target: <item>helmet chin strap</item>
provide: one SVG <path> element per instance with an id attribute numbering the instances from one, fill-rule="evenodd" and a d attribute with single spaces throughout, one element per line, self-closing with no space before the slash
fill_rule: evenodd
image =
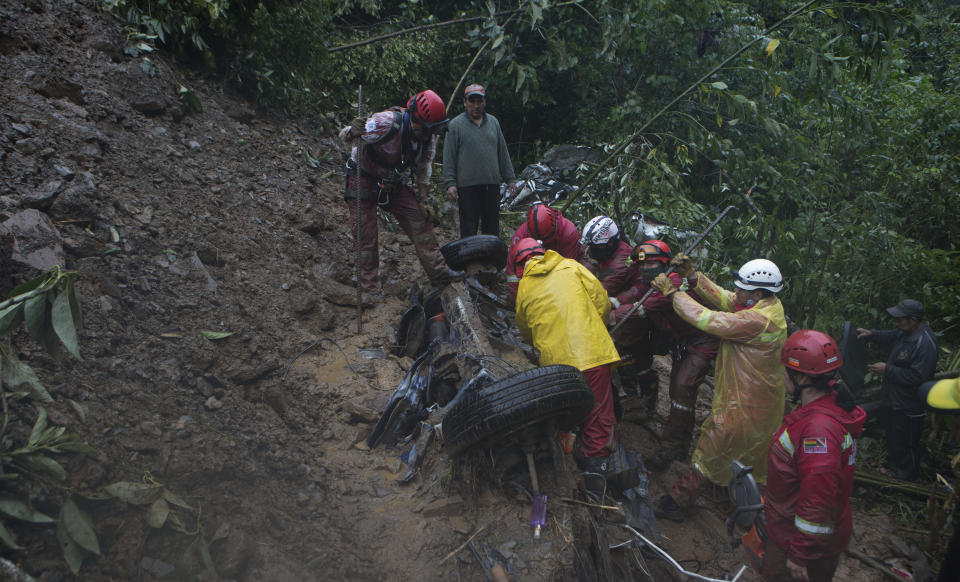
<path id="1" fill-rule="evenodd" d="M 802 375 L 792 370 L 787 369 L 787 373 L 790 378 L 793 385 L 793 392 L 791 400 L 795 404 L 799 404 L 801 400 L 803 390 L 814 386 L 810 384 L 801 385 L 798 380 Z"/>

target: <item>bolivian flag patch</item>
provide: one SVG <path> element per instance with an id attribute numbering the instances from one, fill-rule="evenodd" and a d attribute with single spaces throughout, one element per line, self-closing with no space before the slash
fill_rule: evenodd
<path id="1" fill-rule="evenodd" d="M 815 437 L 811 438 L 803 438 L 803 453 L 821 454 L 825 454 L 828 452 L 827 439 L 824 437 Z"/>

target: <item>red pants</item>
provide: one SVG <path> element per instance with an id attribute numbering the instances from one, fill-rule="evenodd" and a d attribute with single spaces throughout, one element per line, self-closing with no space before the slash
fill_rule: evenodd
<path id="1" fill-rule="evenodd" d="M 664 425 L 661 446 L 679 449 L 686 453 L 689 446 L 695 422 L 695 406 L 699 386 L 705 378 L 710 367 L 711 360 L 695 349 L 688 348 L 681 354 L 675 350 L 669 386 L 671 405 L 668 418 Z"/>
<path id="2" fill-rule="evenodd" d="M 401 228 L 414 244 L 416 254 L 428 277 L 433 278 L 440 276 L 445 270 L 446 266 L 434 234 L 432 225 L 424 218 L 413 190 L 405 185 L 389 196 L 389 204 L 383 207 L 394 216 Z M 379 251 L 377 213 L 377 203 L 371 200 L 360 199 L 359 262 L 360 285 L 364 291 L 377 292 L 381 287 L 378 279 Z M 351 197 L 345 199 L 350 214 L 351 234 L 356 240 L 357 232 L 357 199 Z M 348 188 L 352 190 L 352 176 Z M 361 186 L 365 185 L 361 179 Z"/>
<path id="3" fill-rule="evenodd" d="M 611 384 L 611 371 L 609 365 L 602 365 L 582 372 L 594 395 L 594 406 L 584 423 L 581 433 L 581 451 L 585 457 L 604 457 L 610 455 L 614 446 L 614 427 L 616 423 L 614 414 Z"/>

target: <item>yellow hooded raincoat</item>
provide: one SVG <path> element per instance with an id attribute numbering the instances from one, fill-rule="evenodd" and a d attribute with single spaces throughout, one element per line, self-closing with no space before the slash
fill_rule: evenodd
<path id="1" fill-rule="evenodd" d="M 565 258 L 553 250 L 547 250 L 545 255 L 531 257 L 526 263 L 517 294 L 516 322 L 525 340 L 540 350 L 540 366 L 559 364 L 571 365 L 583 371 L 606 364 L 619 362 L 620 358 L 605 324 L 611 306 L 607 293 L 597 278 L 577 261 Z"/>
<path id="2" fill-rule="evenodd" d="M 727 485 L 732 475 L 731 461 L 737 459 L 754 468 L 753 473 L 759 483 L 766 481 L 766 456 L 770 438 L 778 430 L 783 417 L 785 388 L 783 367 L 780 361 L 780 354 L 787 337 L 785 316 L 781 302 L 775 296 L 763 299 L 751 308 L 734 312 L 734 293 L 721 288 L 700 273 L 696 289 L 705 304 L 715 307 L 717 311 L 706 308 L 682 291 L 674 294 L 674 309 L 681 318 L 701 330 L 721 339 L 715 370 L 715 388 L 711 414 L 703 424 L 700 439 L 692 458 L 693 465 L 716 485 Z"/>

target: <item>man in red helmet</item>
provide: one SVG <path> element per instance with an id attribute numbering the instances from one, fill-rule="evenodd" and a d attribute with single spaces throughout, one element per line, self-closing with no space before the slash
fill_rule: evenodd
<path id="1" fill-rule="evenodd" d="M 648 461 L 651 467 L 664 467 L 674 460 L 685 460 L 688 451 L 695 421 L 695 406 L 699 387 L 704 380 L 717 353 L 719 341 L 682 320 L 674 310 L 672 300 L 654 289 L 617 336 L 634 334 L 636 326 L 630 327 L 632 319 L 646 318 L 654 328 L 657 340 L 649 343 L 667 345 L 672 357 L 672 364 L 669 388 L 671 404 L 668 417 L 663 426 L 662 439 L 656 452 Z M 671 249 L 665 242 L 653 238 L 637 246 L 632 255 L 638 274 L 632 287 L 616 297 L 618 305 L 613 320 L 619 322 L 650 288 L 650 283 L 660 274 L 666 272 L 671 256 Z M 684 282 L 678 273 L 670 273 L 669 280 L 678 290 Z M 695 290 L 691 290 L 690 295 L 699 300 Z M 658 392 L 654 384 L 653 397 Z"/>
<path id="2" fill-rule="evenodd" d="M 435 136 L 447 123 L 443 101 L 434 91 L 426 90 L 411 97 L 406 108 L 395 108 L 374 114 L 367 119 L 358 118 L 341 131 L 341 138 L 353 146 L 348 164 L 345 194 L 352 224 L 352 233 L 357 236 L 357 200 L 359 196 L 359 283 L 366 296 L 364 300 L 370 304 L 381 296 L 381 284 L 378 278 L 379 252 L 376 210 L 379 206 L 392 213 L 400 226 L 414 244 L 416 254 L 431 281 L 441 284 L 463 277 L 463 272 L 449 269 L 442 257 L 433 229 L 421 206 L 426 201 L 435 149 Z M 357 159 L 360 164 L 358 186 L 357 175 Z"/>
<path id="3" fill-rule="evenodd" d="M 768 581 L 830 582 L 840 557 L 852 536 L 852 515 L 849 499 L 853 486 L 857 439 L 861 433 L 867 414 L 856 405 L 848 389 L 833 381 L 833 375 L 842 365 L 838 347 L 830 335 L 814 330 L 801 330 L 788 337 L 781 353 L 781 361 L 787 372 L 787 391 L 798 404 L 797 408 L 784 418 L 780 428 L 771 438 L 767 460 L 767 477 L 764 511 L 768 536 L 761 576 Z"/>
<path id="4" fill-rule="evenodd" d="M 580 233 L 574 224 L 563 216 L 561 212 L 537 201 L 528 211 L 526 221 L 518 227 L 513 236 L 508 256 L 514 256 L 517 243 L 524 238 L 531 238 L 539 241 L 546 250 L 553 250 L 565 258 L 577 260 L 581 255 Z M 508 261 L 505 269 L 509 292 L 512 300 L 516 298 L 520 278 L 515 266 Z"/>
<path id="5" fill-rule="evenodd" d="M 565 258 L 555 251 L 545 249 L 533 238 L 524 238 L 516 242 L 516 251 L 510 255 L 514 258 L 514 271 L 521 274 L 516 304 L 516 323 L 524 339 L 540 351 L 540 366 L 562 364 L 574 366 L 582 372 L 594 394 L 594 407 L 583 426 L 574 457 L 585 474 L 585 486 L 592 494 L 602 494 L 603 480 L 600 476 L 606 473 L 610 453 L 615 449 L 613 401 L 610 364 L 620 361 L 620 357 L 606 328 L 607 316 L 610 310 L 608 295 L 594 275 L 575 260 Z"/>

